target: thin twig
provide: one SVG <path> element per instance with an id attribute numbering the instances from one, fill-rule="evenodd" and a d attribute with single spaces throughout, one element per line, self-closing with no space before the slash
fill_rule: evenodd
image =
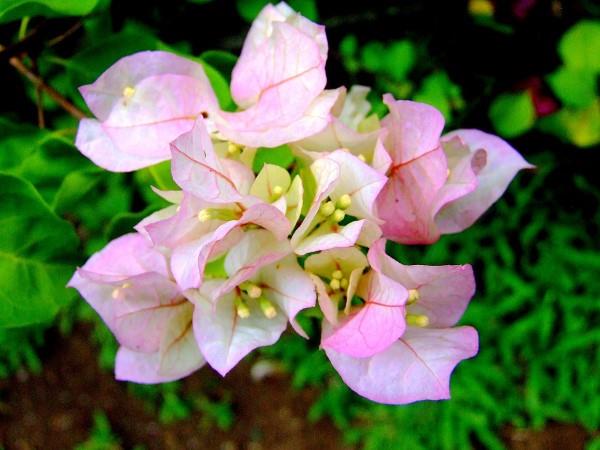
<path id="1" fill-rule="evenodd" d="M 82 27 L 82 23 L 83 22 L 79 21 L 75 23 L 69 28 L 66 31 L 52 39 L 47 42 L 47 46 L 50 47 L 54 46 L 66 39 L 74 33 L 80 28 Z"/>
<path id="2" fill-rule="evenodd" d="M 45 92 L 60 106 L 71 115 L 77 119 L 81 119 L 86 118 L 86 115 L 79 109 L 70 102 L 61 94 L 49 85 L 40 77 L 34 73 L 26 66 L 23 63 L 20 59 L 15 56 L 8 59 L 10 64 L 20 73 L 33 83 L 35 87 Z M 0 44 L 0 49 L 1 51 L 4 47 Z"/>
<path id="3" fill-rule="evenodd" d="M 36 103 L 37 109 L 38 127 L 42 129 L 45 128 L 45 118 L 43 106 L 43 92 L 39 85 L 35 89 Z"/>
<path id="4" fill-rule="evenodd" d="M 35 89 L 35 96 L 37 112 L 38 126 L 41 129 L 45 128 L 45 118 L 43 106 L 43 92 L 40 86 L 36 84 Z M 37 61 L 36 59 L 31 58 L 31 70 L 35 75 L 39 76 Z"/>

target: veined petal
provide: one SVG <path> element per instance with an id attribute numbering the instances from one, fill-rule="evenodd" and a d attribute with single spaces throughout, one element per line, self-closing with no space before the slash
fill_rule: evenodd
<path id="1" fill-rule="evenodd" d="M 307 232 L 309 232 L 317 215 L 321 204 L 333 189 L 340 175 L 340 168 L 338 164 L 332 160 L 321 158 L 314 162 L 311 166 L 311 172 L 314 177 L 316 185 L 315 195 L 302 223 L 294 233 L 291 239 L 291 243 L 293 247 L 297 247 L 300 242 Z"/>
<path id="2" fill-rule="evenodd" d="M 83 267 L 86 271 L 100 275 L 106 282 L 123 280 L 129 277 L 149 272 L 155 272 L 168 278 L 168 272 L 166 260 L 164 256 L 153 248 L 151 244 L 142 236 L 136 233 L 131 233 L 120 237 L 112 241 L 100 251 L 91 256 Z"/>
<path id="3" fill-rule="evenodd" d="M 292 93 L 292 101 L 301 102 L 312 101 L 325 86 L 325 74 L 324 69 L 327 53 L 327 44 L 324 27 L 314 24 L 280 4 L 276 7 L 268 6 L 264 8 L 254 22 L 245 42 L 239 59 L 232 73 L 231 92 L 236 103 L 245 109 L 256 103 L 271 90 Z"/>
<path id="4" fill-rule="evenodd" d="M 76 147 L 87 157 L 97 165 L 113 172 L 128 172 L 159 163 L 170 158 L 169 142 L 192 127 L 193 119 L 184 119 L 154 124 L 139 125 L 126 128 L 109 127 L 94 119 L 81 119 L 75 142 Z"/>
<path id="5" fill-rule="evenodd" d="M 268 299 L 275 302 L 286 315 L 295 331 L 302 336 L 308 339 L 308 337 L 294 318 L 301 310 L 315 306 L 316 299 L 315 288 L 311 279 L 302 269 L 294 256 L 290 255 L 289 256 L 269 266 L 263 268 L 260 273 L 260 279 L 263 286 L 263 292 Z"/>
<path id="6" fill-rule="evenodd" d="M 217 257 L 242 239 L 244 232 L 240 229 L 238 221 L 231 221 L 223 224 L 214 231 L 198 239 L 178 246 L 173 250 L 171 258 L 171 270 L 176 281 L 182 291 L 192 288 L 198 288 L 201 284 L 203 279 L 204 269 L 209 260 Z"/>
<path id="7" fill-rule="evenodd" d="M 247 191 L 240 191 L 245 186 L 249 187 L 254 178 L 249 168 L 240 163 L 234 164 L 233 160 L 225 164 L 216 154 L 210 137 L 205 127 L 203 119 L 199 118 L 196 122 L 193 129 L 177 138 L 171 145 L 172 155 L 172 171 L 175 182 L 183 189 L 205 200 L 217 203 L 224 203 L 237 202 L 242 200 Z"/>
<path id="8" fill-rule="evenodd" d="M 214 303 L 196 292 L 190 290 L 189 295 L 195 305 L 194 316 L 194 333 L 201 351 L 209 365 L 223 376 L 227 373 L 245 356 L 256 348 L 273 344 L 277 341 L 287 325 L 287 316 L 280 313 L 269 319 L 264 315 L 256 302 L 248 302 L 249 316 L 243 319 L 238 316 L 235 305 L 235 297 L 233 293 L 225 294 Z"/>
<path id="9" fill-rule="evenodd" d="M 326 223 L 322 224 L 318 229 L 302 239 L 294 249 L 295 253 L 299 255 L 303 255 L 308 253 L 337 248 L 351 247 L 355 245 L 359 239 L 362 231 L 368 221 L 364 219 L 352 222 L 344 226 L 338 224 Z"/>
<path id="10" fill-rule="evenodd" d="M 336 200 L 342 195 L 346 194 L 350 195 L 352 202 L 348 208 L 347 213 L 361 219 L 368 219 L 376 223 L 383 222 L 375 216 L 374 211 L 375 201 L 379 193 L 387 182 L 387 177 L 363 162 L 358 158 L 348 152 L 337 150 L 326 157 L 336 162 L 340 168 L 340 175 L 333 189 L 330 194 L 331 200 Z"/>
<path id="11" fill-rule="evenodd" d="M 431 151 L 422 154 L 417 158 L 398 165 L 392 166 L 389 179 L 377 198 L 377 208 L 378 214 L 385 222 L 382 226 L 384 236 L 399 243 L 408 244 L 425 244 L 435 242 L 439 237 L 439 232 L 433 220 L 435 204 L 440 190 L 445 184 L 447 177 L 447 167 L 446 156 L 440 146 Z"/>
<path id="12" fill-rule="evenodd" d="M 122 346 L 117 353 L 115 366 L 116 378 L 120 380 L 151 384 L 172 381 L 182 378 L 202 367 L 205 363 L 194 337 L 192 327 L 192 304 L 186 301 L 186 307 L 176 316 L 171 319 L 167 330 L 163 337 L 158 351 L 150 353 L 138 352 Z"/>
<path id="13" fill-rule="evenodd" d="M 478 340 L 477 333 L 472 327 L 463 327 L 444 329 L 432 329 L 408 327 L 402 338 L 382 352 L 366 358 L 356 358 L 332 349 L 325 348 L 326 353 L 332 364 L 347 385 L 358 394 L 376 402 L 390 404 L 404 404 L 422 400 L 438 400 L 450 398 L 449 382 L 452 371 L 460 361 L 474 356 L 478 350 Z M 325 322 L 324 333 L 328 332 Z"/>
<path id="14" fill-rule="evenodd" d="M 442 328 L 454 325 L 460 318 L 464 312 L 475 291 L 475 281 L 471 265 L 450 265 L 440 266 L 404 265 L 385 254 L 385 239 L 380 239 L 369 249 L 368 259 L 372 268 L 399 283 L 407 289 L 417 290 L 419 299 L 408 307 L 408 312 L 412 314 L 422 314 L 428 317 L 429 327 Z"/>
<path id="15" fill-rule="evenodd" d="M 406 326 L 404 305 L 408 296 L 407 290 L 401 285 L 377 272 L 371 272 L 360 281 L 363 286 L 358 288 L 366 303 L 359 311 L 338 322 L 337 326 L 333 328 L 327 328 L 328 332 L 323 334 L 321 346 L 326 349 L 331 349 L 344 354 L 359 358 L 369 357 L 385 350 L 403 335 Z"/>
<path id="16" fill-rule="evenodd" d="M 394 100 L 391 94 L 387 94 L 382 98 L 389 109 L 389 113 L 382 121 L 382 127 L 389 131 L 387 148 L 395 165 L 404 164 L 438 148 L 440 138 L 444 125 L 443 115 L 435 108 L 426 104 L 403 100 Z"/>
<path id="17" fill-rule="evenodd" d="M 330 111 L 336 100 L 339 92 L 338 90 L 325 90 L 313 99 L 304 110 L 300 110 L 298 105 L 288 104 L 284 95 L 276 91 L 265 97 L 261 97 L 261 101 L 247 110 L 233 113 L 225 112 L 220 112 L 216 119 L 216 125 L 222 135 L 232 141 L 251 147 L 266 147 L 270 148 L 300 140 L 319 132 L 327 126 L 330 120 Z M 284 112 L 284 108 L 290 110 L 297 107 L 298 115 L 294 118 L 290 118 L 290 111 Z"/>
<path id="18" fill-rule="evenodd" d="M 210 297 L 214 301 L 245 281 L 255 276 L 260 269 L 283 258 L 291 253 L 291 248 L 288 240 L 276 240 L 271 232 L 264 230 L 252 230 L 244 233 L 243 237 L 227 254 L 224 262 L 225 270 L 230 277 L 217 289 L 214 289 Z"/>
<path id="19" fill-rule="evenodd" d="M 76 141 L 77 147 L 98 165 L 114 171 L 130 171 L 169 159 L 170 155 L 169 143 L 179 135 L 189 130 L 198 114 L 217 111 L 217 100 L 201 65 L 167 52 L 140 52 L 120 59 L 97 79 L 94 83 L 80 88 L 82 95 L 99 122 L 87 119 L 82 120 Z"/>
<path id="20" fill-rule="evenodd" d="M 485 158 L 478 158 L 471 161 L 476 172 L 478 184 L 475 190 L 445 206 L 438 214 L 435 219 L 441 233 L 455 233 L 463 230 L 473 223 L 502 195 L 517 172 L 523 169 L 530 169 L 534 167 L 525 161 L 520 154 L 505 141 L 496 136 L 477 130 L 458 130 L 444 136 L 443 141 L 448 142 L 454 138 L 458 137 L 470 151 L 474 158 L 480 150 L 485 151 Z"/>

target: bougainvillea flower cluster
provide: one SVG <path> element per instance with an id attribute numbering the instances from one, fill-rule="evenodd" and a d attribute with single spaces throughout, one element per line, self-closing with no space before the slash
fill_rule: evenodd
<path id="1" fill-rule="evenodd" d="M 498 199 L 518 170 L 531 167 L 507 142 L 478 130 L 459 130 L 443 135 L 444 117 L 432 106 L 383 96 L 389 112 L 382 120 L 369 113 L 368 88 L 360 86 L 327 90 L 325 68 L 328 46 L 324 29 L 282 4 L 266 6 L 252 25 L 231 79 L 231 93 L 238 110 L 222 111 L 201 64 L 161 51 L 136 53 L 115 63 L 94 83 L 80 90 L 95 118 L 81 120 L 76 143 L 80 151 L 100 166 L 111 171 L 132 171 L 170 159 L 172 178 L 181 190 L 155 192 L 171 204 L 141 221 L 131 233 L 114 240 L 77 270 L 70 282 L 101 316 L 121 344 L 116 359 L 116 378 L 141 383 L 158 383 L 182 378 L 207 364 L 223 376 L 254 349 L 275 343 L 287 328 L 306 338 L 297 315 L 310 311 L 311 320 L 321 317 L 321 348 L 347 385 L 362 396 L 382 403 L 401 404 L 420 400 L 449 398 L 449 376 L 459 362 L 478 352 L 478 333 L 470 326 L 456 326 L 476 289 L 471 266 L 406 266 L 386 255 L 387 239 L 403 244 L 427 244 L 468 227 Z M 283 145 L 295 156 L 292 165 L 265 164 L 253 172 L 255 154 Z"/>

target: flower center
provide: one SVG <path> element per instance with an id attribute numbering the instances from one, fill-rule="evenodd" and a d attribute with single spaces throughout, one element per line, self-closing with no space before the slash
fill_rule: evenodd
<path id="1" fill-rule="evenodd" d="M 348 194 L 344 194 L 335 201 L 331 200 L 325 201 L 321 206 L 319 210 L 319 215 L 323 218 L 325 218 L 334 223 L 339 223 L 344 219 L 346 214 L 345 211 L 351 206 L 352 202 L 351 196 Z"/>
<path id="2" fill-rule="evenodd" d="M 252 314 L 247 302 L 257 301 L 259 307 L 266 318 L 271 319 L 277 316 L 277 310 L 274 304 L 264 296 L 261 287 L 250 282 L 243 282 L 237 289 L 237 296 L 234 302 L 236 313 L 241 319 L 247 318 Z"/>

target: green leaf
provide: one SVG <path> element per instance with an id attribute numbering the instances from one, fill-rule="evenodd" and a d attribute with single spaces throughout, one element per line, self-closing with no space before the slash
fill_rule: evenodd
<path id="1" fill-rule="evenodd" d="M 156 186 L 161 190 L 180 190 L 179 186 L 175 182 L 172 177 L 171 170 L 171 161 L 166 161 L 153 165 L 143 170 L 148 170 Z"/>
<path id="2" fill-rule="evenodd" d="M 74 269 L 74 265 L 69 264 L 65 261 L 77 247 L 78 239 L 71 225 L 54 214 L 33 186 L 28 182 L 15 176 L 0 174 L 0 220 L 3 224 L 3 231 L 0 235 L 0 277 L 2 288 L 0 292 L 0 327 L 14 327 L 50 321 L 61 306 L 74 296 L 74 291 L 68 291 L 65 286 Z"/>
<path id="3" fill-rule="evenodd" d="M 558 51 L 565 65 L 571 69 L 579 69 L 588 70 L 595 74 L 600 73 L 600 21 L 588 20 L 578 22 L 564 34 L 559 43 Z"/>
<path id="4" fill-rule="evenodd" d="M 317 21 L 319 17 L 316 3 L 316 0 L 289 0 L 288 3 L 291 8 L 298 12 L 305 17 L 313 21 Z"/>
<path id="5" fill-rule="evenodd" d="M 258 174 L 266 163 L 276 165 L 287 169 L 294 161 L 294 157 L 290 148 L 286 144 L 281 146 L 272 148 L 261 147 L 257 151 L 253 161 L 253 171 Z"/>
<path id="6" fill-rule="evenodd" d="M 123 235 L 134 231 L 134 226 L 138 224 L 143 219 L 158 210 L 158 206 L 155 204 L 150 205 L 142 211 L 134 212 L 124 212 L 116 214 L 112 219 L 109 224 L 106 231 L 106 239 L 109 241 Z"/>
<path id="7" fill-rule="evenodd" d="M 22 177 L 34 184 L 46 201 L 51 202 L 64 180 L 66 174 L 82 169 L 89 169 L 93 167 L 92 163 L 80 154 L 73 145 L 69 130 L 51 132 L 47 130 L 43 130 L 27 125 L 18 125 L 0 117 L 0 171 Z"/>
<path id="8" fill-rule="evenodd" d="M 355 35 L 346 35 L 342 40 L 340 44 L 340 53 L 342 57 L 342 60 L 347 71 L 352 74 L 356 73 L 360 68 L 360 63 L 357 58 L 358 44 L 358 40 Z"/>
<path id="9" fill-rule="evenodd" d="M 396 41 L 390 44 L 384 54 L 379 56 L 379 58 L 383 58 L 384 62 L 383 71 L 395 81 L 401 81 L 406 78 L 416 62 L 416 51 L 413 43 L 408 40 L 402 40 L 400 41 Z"/>
<path id="10" fill-rule="evenodd" d="M 452 120 L 452 110 L 462 108 L 463 102 L 460 92 L 460 87 L 452 83 L 445 72 L 435 72 L 425 78 L 420 88 L 414 96 L 414 100 L 432 105 L 442 112 L 446 121 Z"/>
<path id="11" fill-rule="evenodd" d="M 543 131 L 557 136 L 580 147 L 591 147 L 600 143 L 600 103 L 596 101 L 586 108 L 580 109 L 564 108 L 557 112 L 540 120 L 539 127 Z"/>
<path id="12" fill-rule="evenodd" d="M 269 0 L 236 0 L 236 6 L 239 14 L 244 20 L 248 22 L 252 22 L 256 17 L 265 5 L 266 6 L 269 2 Z"/>
<path id="13" fill-rule="evenodd" d="M 489 117 L 497 132 L 501 135 L 508 138 L 515 137 L 522 134 L 531 128 L 535 121 L 535 111 L 533 103 L 530 96 L 526 91 L 514 94 L 503 94 L 495 98 L 490 107 L 489 112 Z"/>
<path id="14" fill-rule="evenodd" d="M 264 7 L 271 2 L 268 0 L 236 0 L 236 4 L 239 15 L 248 22 L 252 22 Z M 309 19 L 314 21 L 318 19 L 318 15 L 315 0 L 289 0 L 289 6 L 293 9 Z"/>
<path id="15" fill-rule="evenodd" d="M 386 52 L 384 45 L 380 42 L 376 41 L 370 41 L 363 46 L 361 53 L 361 63 L 365 70 L 372 73 L 380 72 L 384 66 L 385 62 L 384 60 Z"/>
<path id="16" fill-rule="evenodd" d="M 92 167 L 93 168 L 84 169 L 68 173 L 61 184 L 53 200 L 52 207 L 55 212 L 60 215 L 73 210 L 79 201 L 84 197 L 99 183 L 103 176 L 103 172 L 100 168 Z"/>
<path id="17" fill-rule="evenodd" d="M 548 81 L 553 91 L 560 100 L 567 106 L 580 107 L 588 107 L 592 102 L 597 101 L 597 76 L 589 70 L 573 69 L 566 66 L 562 66 L 556 71 L 548 76 Z"/>
<path id="18" fill-rule="evenodd" d="M 209 65 L 216 69 L 229 84 L 231 79 L 231 73 L 237 61 L 237 57 L 233 54 L 222 50 L 209 50 L 204 52 L 200 56 L 200 58 Z"/>
<path id="19" fill-rule="evenodd" d="M 235 111 L 235 105 L 231 96 L 228 82 L 222 74 L 217 70 L 205 61 L 201 59 L 196 60 L 201 63 L 215 93 L 219 102 L 220 107 L 224 110 L 229 111 Z"/>
<path id="20" fill-rule="evenodd" d="M 3 0 L 0 3 L 0 23 L 15 20 L 27 16 L 62 16 L 60 15 L 74 16 L 85 15 L 91 12 L 98 4 L 100 0 Z"/>

